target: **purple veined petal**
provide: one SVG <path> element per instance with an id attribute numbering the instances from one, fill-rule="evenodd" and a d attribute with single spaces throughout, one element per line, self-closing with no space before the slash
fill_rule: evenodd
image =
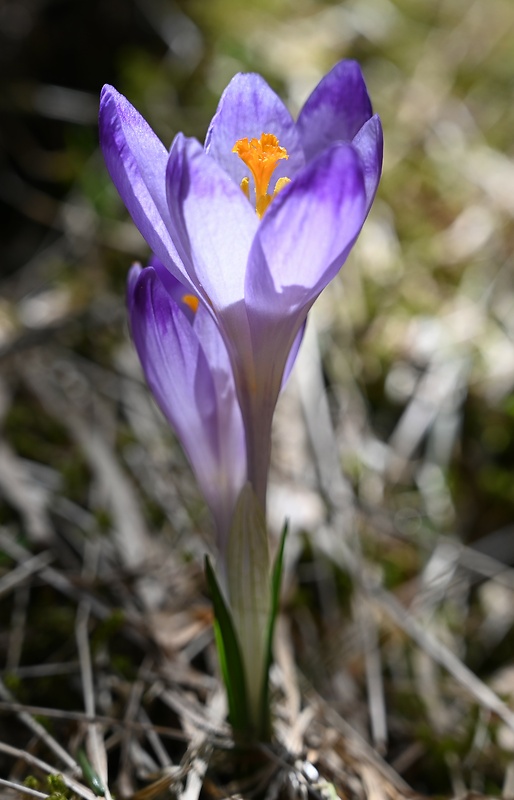
<path id="1" fill-rule="evenodd" d="M 279 193 L 264 216 L 251 249 L 246 275 L 245 298 L 249 315 L 274 318 L 295 314 L 295 310 L 308 305 L 330 281 L 341 267 L 363 224 L 367 211 L 364 176 L 359 154 L 351 144 L 338 142 L 305 167 L 299 175 Z"/>
<path id="2" fill-rule="evenodd" d="M 173 238 L 198 292 L 214 310 L 216 314 L 241 302 L 243 298 L 247 258 L 259 223 L 256 213 L 239 187 L 234 184 L 219 165 L 205 153 L 197 141 L 178 135 L 170 153 L 167 174 L 167 191 Z"/>
<path id="3" fill-rule="evenodd" d="M 353 140 L 352 144 L 359 154 L 362 167 L 363 166 L 368 212 L 372 204 L 379 184 L 382 169 L 383 153 L 383 134 L 381 122 L 379 116 L 375 115 L 364 124 Z"/>
<path id="4" fill-rule="evenodd" d="M 197 460 L 190 451 L 196 450 L 190 444 L 199 438 L 203 439 L 207 462 L 216 448 L 216 431 L 213 425 L 205 425 L 205 420 L 212 420 L 215 413 L 215 398 L 213 381 L 206 360 L 191 324 L 163 287 L 154 269 L 150 267 L 142 269 L 137 265 L 129 271 L 128 286 L 128 305 L 132 335 L 147 381 L 158 404 L 181 440 L 192 461 Z M 197 435 L 201 427 L 202 437 Z"/>
<path id="5" fill-rule="evenodd" d="M 164 146 L 143 118 L 122 94 L 111 86 L 105 85 L 101 95 L 99 119 L 101 146 L 108 171 L 121 197 L 138 228 L 152 250 L 173 274 L 189 283 L 188 278 L 169 233 L 169 213 L 167 204 L 165 179 L 168 154 Z"/>
<path id="6" fill-rule="evenodd" d="M 249 170 L 241 160 L 232 150 L 236 142 L 242 138 L 259 138 L 264 133 L 274 134 L 279 140 L 280 146 L 285 147 L 289 155 L 289 159 L 279 161 L 273 175 L 270 187 L 273 191 L 276 180 L 281 177 L 293 177 L 304 164 L 303 149 L 292 117 L 282 101 L 260 75 L 238 73 L 231 81 L 223 93 L 216 112 L 210 124 L 205 143 L 205 151 L 220 164 L 238 186 L 243 178 L 249 175 Z"/>
<path id="7" fill-rule="evenodd" d="M 237 497 L 245 481 L 244 434 L 238 404 L 226 408 L 231 399 L 227 390 L 223 398 L 224 408 L 218 395 L 219 375 L 215 378 L 195 328 L 169 295 L 152 266 L 142 270 L 138 265 L 129 272 L 128 289 L 128 304 L 132 335 L 148 384 L 159 406 L 178 436 L 194 471 L 201 489 L 216 521 L 220 551 L 223 553 L 230 525 L 230 521 Z M 200 307 L 206 318 L 205 325 L 211 324 L 211 335 L 220 337 L 205 308 Z M 223 360 L 221 355 L 215 368 L 221 368 Z M 203 338 L 205 343 L 207 336 L 204 330 Z"/>
<path id="8" fill-rule="evenodd" d="M 336 64 L 333 68 L 320 82 L 307 100 L 300 113 L 297 123 L 297 127 L 306 157 L 308 161 L 337 141 L 352 141 L 362 126 L 372 115 L 372 107 L 360 67 L 356 61 L 344 60 Z"/>

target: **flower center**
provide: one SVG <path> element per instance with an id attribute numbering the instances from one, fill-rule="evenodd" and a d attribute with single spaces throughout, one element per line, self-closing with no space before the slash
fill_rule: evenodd
<path id="1" fill-rule="evenodd" d="M 231 151 L 237 154 L 249 169 L 254 179 L 256 211 L 260 219 L 273 199 L 282 188 L 290 182 L 290 178 L 280 178 L 277 182 L 273 194 L 268 194 L 268 189 L 271 178 L 279 160 L 289 158 L 286 148 L 279 146 L 279 139 L 273 134 L 263 132 L 260 138 L 243 138 L 238 140 Z M 244 177 L 240 184 L 245 196 L 250 200 L 249 177 Z"/>

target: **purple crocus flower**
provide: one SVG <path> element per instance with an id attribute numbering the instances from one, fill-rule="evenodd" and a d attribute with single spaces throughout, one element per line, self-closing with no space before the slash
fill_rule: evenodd
<path id="1" fill-rule="evenodd" d="M 226 88 L 210 126 L 204 147 L 179 133 L 168 152 L 138 112 L 112 86 L 103 87 L 100 114 L 101 143 L 109 172 L 137 226 L 161 262 L 160 266 L 196 293 L 219 327 L 229 354 L 245 428 L 248 477 L 263 506 L 265 501 L 273 413 L 285 372 L 294 358 L 308 311 L 317 297 L 342 266 L 363 225 L 378 186 L 382 160 L 382 131 L 379 118 L 374 115 L 359 66 L 353 61 L 341 61 L 315 88 L 295 122 L 282 102 L 258 74 L 237 74 Z"/>
<path id="2" fill-rule="evenodd" d="M 127 295 L 132 336 L 148 383 L 160 408 L 178 435 L 215 520 L 218 546 L 223 564 L 230 525 L 236 501 L 246 480 L 246 463 L 244 431 L 229 358 L 218 328 L 211 315 L 192 293 L 164 269 L 155 257 L 146 269 L 134 264 L 129 274 Z M 165 286 L 157 273 L 165 275 Z"/>

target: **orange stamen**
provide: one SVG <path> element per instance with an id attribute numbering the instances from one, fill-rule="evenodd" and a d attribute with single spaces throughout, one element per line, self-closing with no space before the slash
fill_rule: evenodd
<path id="1" fill-rule="evenodd" d="M 186 294 L 182 296 L 182 302 L 187 305 L 195 314 L 197 310 L 199 305 L 199 298 L 194 295 L 190 294 Z"/>
<path id="2" fill-rule="evenodd" d="M 261 218 L 276 192 L 272 195 L 268 195 L 268 189 L 271 178 L 279 160 L 290 158 L 285 147 L 279 146 L 279 139 L 273 134 L 263 132 L 260 138 L 243 138 L 237 141 L 233 148 L 233 152 L 237 154 L 250 170 L 255 182 L 255 198 L 257 215 Z M 242 178 L 241 187 L 246 196 L 249 197 L 248 178 Z"/>

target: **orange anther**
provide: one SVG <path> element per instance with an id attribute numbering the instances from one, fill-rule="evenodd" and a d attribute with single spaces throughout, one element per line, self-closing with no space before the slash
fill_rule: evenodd
<path id="1" fill-rule="evenodd" d="M 257 212 L 260 218 L 273 198 L 268 195 L 268 189 L 271 178 L 279 160 L 289 158 L 286 148 L 280 146 L 278 138 L 274 134 L 263 133 L 260 138 L 243 138 L 237 141 L 233 148 L 233 152 L 237 154 L 250 170 L 254 179 L 256 196 L 255 200 Z M 243 191 L 247 194 L 248 179 L 246 177 L 241 184 Z"/>

